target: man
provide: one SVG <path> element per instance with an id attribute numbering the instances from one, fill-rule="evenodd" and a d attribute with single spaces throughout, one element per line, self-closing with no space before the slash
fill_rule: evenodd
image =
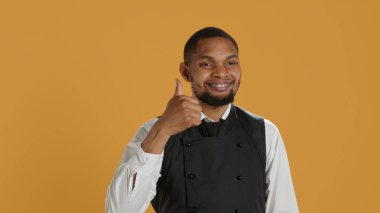
<path id="1" fill-rule="evenodd" d="M 106 198 L 106 213 L 144 213 L 150 202 L 158 213 L 183 213 L 187 212 L 216 213 L 298 213 L 298 208 L 285 147 L 278 129 L 272 122 L 233 104 L 234 98 L 240 85 L 241 71 L 238 54 L 238 46 L 234 39 L 224 31 L 215 27 L 206 27 L 193 34 L 185 45 L 184 60 L 180 65 L 180 74 L 186 81 L 191 83 L 192 98 L 183 94 L 181 82 L 177 79 L 175 92 L 162 115 L 143 124 L 126 148 L 119 166 L 108 188 Z"/>

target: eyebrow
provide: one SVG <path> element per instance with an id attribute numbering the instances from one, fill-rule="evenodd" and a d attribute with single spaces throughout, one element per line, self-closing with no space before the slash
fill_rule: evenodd
<path id="1" fill-rule="evenodd" d="M 204 55 L 200 56 L 200 59 L 204 59 L 202 58 L 213 60 L 213 57 L 207 55 Z M 234 57 L 238 58 L 238 55 L 234 54 L 230 55 L 225 59 L 236 58 Z"/>

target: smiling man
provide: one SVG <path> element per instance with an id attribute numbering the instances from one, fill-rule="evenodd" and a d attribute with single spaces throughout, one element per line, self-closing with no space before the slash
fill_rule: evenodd
<path id="1" fill-rule="evenodd" d="M 106 213 L 143 213 L 151 203 L 156 212 L 163 213 L 284 213 L 298 213 L 298 208 L 286 151 L 282 138 L 278 129 L 273 123 L 234 104 L 234 98 L 238 90 L 242 73 L 239 61 L 238 46 L 235 40 L 223 30 L 215 27 L 206 27 L 193 34 L 186 43 L 184 51 L 184 61 L 180 65 L 180 75 L 191 84 L 192 96 L 183 95 L 181 82 L 177 78 L 175 91 L 162 115 L 148 121 L 142 125 L 133 138 L 127 145 L 118 168 L 108 188 L 106 198 Z"/>

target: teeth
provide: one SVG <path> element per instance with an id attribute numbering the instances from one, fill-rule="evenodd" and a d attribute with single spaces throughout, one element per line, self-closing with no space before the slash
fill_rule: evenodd
<path id="1" fill-rule="evenodd" d="M 227 86 L 229 84 L 212 84 L 212 86 L 222 88 Z"/>

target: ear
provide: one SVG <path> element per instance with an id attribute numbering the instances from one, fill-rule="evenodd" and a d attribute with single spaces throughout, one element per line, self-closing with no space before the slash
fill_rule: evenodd
<path id="1" fill-rule="evenodd" d="M 180 65 L 180 73 L 183 78 L 188 82 L 192 81 L 191 80 L 189 66 L 187 65 L 183 62 L 181 62 Z"/>

